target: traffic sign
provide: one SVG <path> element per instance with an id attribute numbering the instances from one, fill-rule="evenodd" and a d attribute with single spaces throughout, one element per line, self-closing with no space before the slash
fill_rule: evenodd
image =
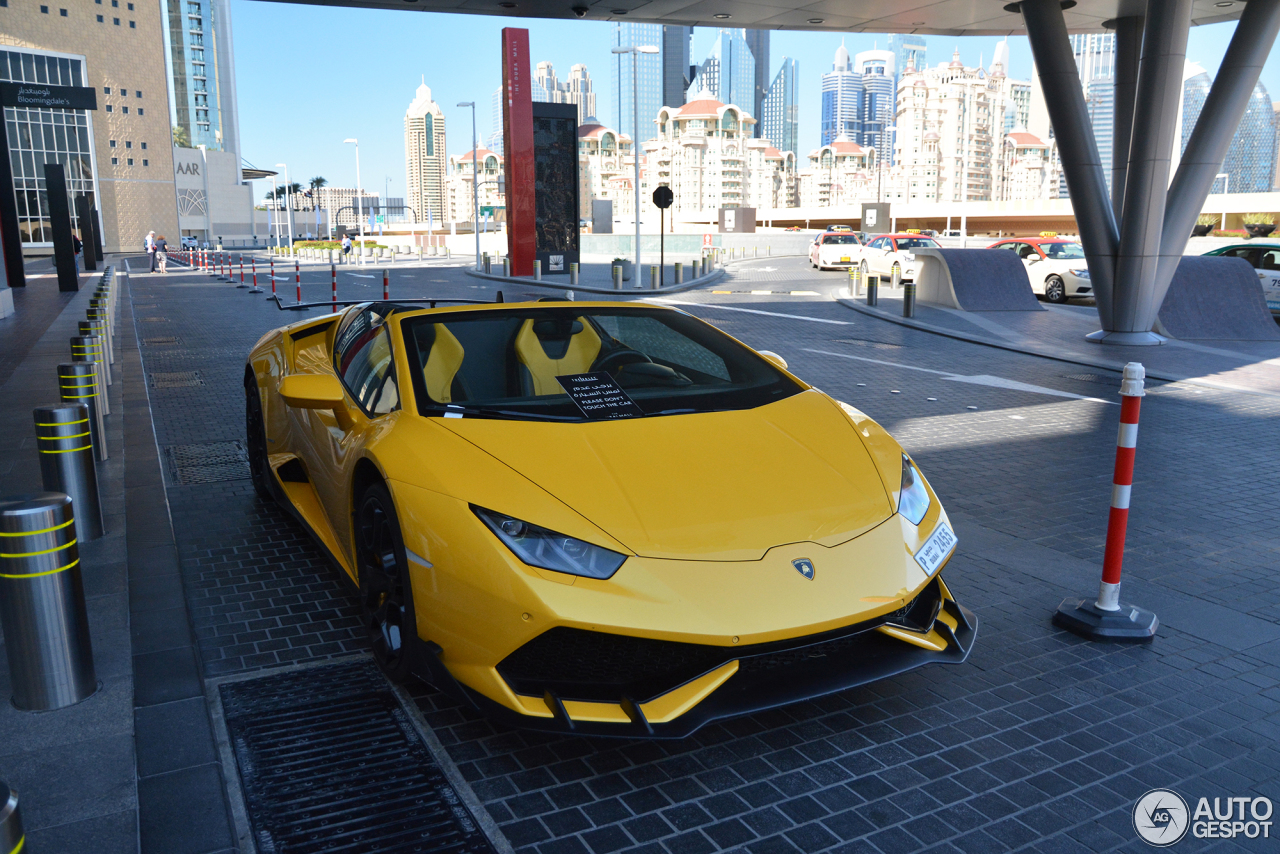
<path id="1" fill-rule="evenodd" d="M 656 188 L 652 195 L 654 205 L 661 209 L 669 208 L 672 204 L 674 199 L 674 195 L 672 191 L 668 186 L 663 185 Z"/>

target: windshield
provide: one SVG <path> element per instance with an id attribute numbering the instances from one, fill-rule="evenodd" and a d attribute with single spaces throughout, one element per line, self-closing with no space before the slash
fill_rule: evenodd
<path id="1" fill-rule="evenodd" d="M 920 237 L 896 238 L 896 243 L 898 251 L 907 251 L 924 248 L 940 248 L 938 243 L 930 238 Z"/>
<path id="2" fill-rule="evenodd" d="M 403 325 L 408 361 L 420 369 L 413 372 L 419 410 L 422 415 L 584 421 L 615 417 L 664 415 L 757 407 L 799 392 L 802 388 L 761 356 L 709 325 L 679 311 L 630 307 L 577 308 L 568 303 L 556 307 L 454 312 L 405 319 Z M 591 394 L 613 400 L 601 410 L 589 405 Z"/>
<path id="3" fill-rule="evenodd" d="M 1084 259 L 1084 253 L 1081 245 L 1077 243 L 1043 243 L 1039 245 L 1041 249 L 1049 259 Z"/>
<path id="4" fill-rule="evenodd" d="M 847 244 L 857 244 L 857 238 L 852 234 L 828 234 L 823 241 L 824 245 Z"/>

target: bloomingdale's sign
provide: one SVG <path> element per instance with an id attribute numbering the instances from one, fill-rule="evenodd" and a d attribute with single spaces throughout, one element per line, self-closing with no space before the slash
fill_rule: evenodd
<path id="1" fill-rule="evenodd" d="M 85 110 L 96 110 L 96 89 L 89 87 L 77 87 L 8 82 L 0 82 L 0 105 L 7 107 L 46 108 L 55 108 Z"/>

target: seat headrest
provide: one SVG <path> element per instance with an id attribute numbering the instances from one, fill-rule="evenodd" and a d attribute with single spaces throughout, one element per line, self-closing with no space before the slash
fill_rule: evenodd
<path id="1" fill-rule="evenodd" d="M 583 324 L 579 321 L 566 318 L 558 319 L 536 320 L 532 326 L 533 333 L 542 341 L 563 341 L 583 331 Z"/>

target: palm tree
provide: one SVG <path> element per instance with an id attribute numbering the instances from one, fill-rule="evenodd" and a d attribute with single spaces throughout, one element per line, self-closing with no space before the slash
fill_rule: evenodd
<path id="1" fill-rule="evenodd" d="M 314 191 L 329 185 L 327 179 L 317 176 L 309 180 L 309 187 Z"/>
<path id="2" fill-rule="evenodd" d="M 191 147 L 188 135 L 186 129 L 180 126 L 173 126 L 172 131 L 173 143 L 175 147 L 187 148 Z"/>

